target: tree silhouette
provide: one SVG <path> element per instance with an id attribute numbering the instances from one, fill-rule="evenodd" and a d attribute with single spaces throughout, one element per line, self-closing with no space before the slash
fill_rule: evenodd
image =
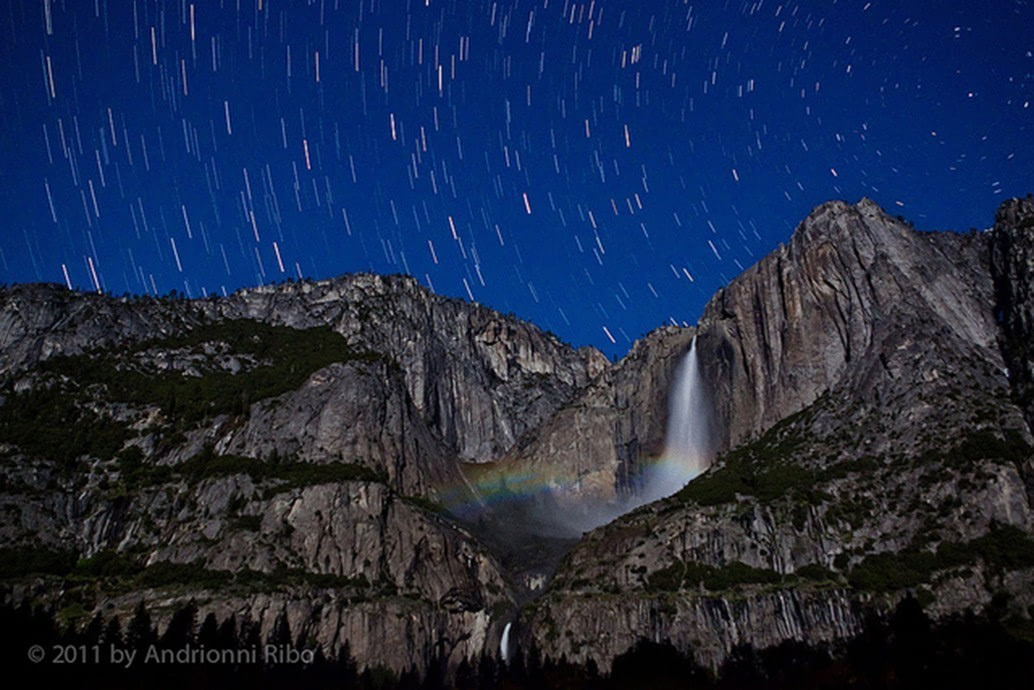
<path id="1" fill-rule="evenodd" d="M 146 653 L 147 648 L 156 642 L 156 635 L 153 629 L 150 616 L 142 600 L 135 610 L 134 615 L 127 626 L 126 633 L 126 645 L 142 654 Z"/>
<path id="2" fill-rule="evenodd" d="M 179 650 L 193 643 L 196 620 L 196 606 L 192 603 L 175 612 L 159 641 L 159 645 L 164 649 Z"/>
<path id="3" fill-rule="evenodd" d="M 432 659 L 425 674 L 412 667 L 399 675 L 381 667 L 367 667 L 360 676 L 347 643 L 328 658 L 318 652 L 312 664 L 144 664 L 141 657 L 130 667 L 101 664 L 32 664 L 25 655 L 29 645 L 82 645 L 86 639 L 144 650 L 158 639 L 145 605 L 138 604 L 126 628 L 125 642 L 117 619 L 94 615 L 80 630 L 56 625 L 54 612 L 25 604 L 0 606 L 0 661 L 11 678 L 32 678 L 36 686 L 70 688 L 174 688 L 271 690 L 275 688 L 359 688 L 363 690 L 442 688 L 473 690 L 532 688 L 536 690 L 658 688 L 741 690 L 747 688 L 810 690 L 841 688 L 893 690 L 918 688 L 994 690 L 1031 687 L 1034 676 L 1034 644 L 1012 635 L 1004 622 L 1017 623 L 1005 600 L 982 615 L 970 613 L 934 624 L 915 599 L 907 598 L 888 616 L 868 618 L 860 634 L 845 644 L 827 647 L 791 641 L 760 651 L 744 646 L 735 648 L 715 678 L 695 662 L 693 654 L 664 643 L 643 640 L 614 660 L 609 674 L 601 674 L 595 663 L 572 663 L 565 657 L 544 659 L 540 651 L 531 646 L 524 663 L 516 652 L 509 665 L 500 665 L 496 655 L 487 651 L 476 660 L 465 659 L 452 669 L 440 655 Z M 194 640 L 208 649 L 260 648 L 260 626 L 251 620 L 239 626 L 232 617 L 221 623 L 210 613 L 196 629 L 197 608 L 192 603 L 174 613 L 159 638 L 162 647 L 171 649 Z M 286 616 L 279 617 L 269 637 L 274 644 L 292 644 Z"/>

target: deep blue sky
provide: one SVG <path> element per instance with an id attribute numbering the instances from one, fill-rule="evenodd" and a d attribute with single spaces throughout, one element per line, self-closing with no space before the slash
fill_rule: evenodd
<path id="1" fill-rule="evenodd" d="M 626 351 L 632 339 L 669 320 L 694 322 L 712 292 L 787 238 L 812 207 L 828 199 L 868 196 L 926 229 L 987 227 L 1003 198 L 1033 191 L 1034 8 L 1030 2 L 685 2 L 673 0 L 612 1 L 274 0 L 11 0 L 0 11 L 0 281 L 55 281 L 114 293 L 180 290 L 194 297 L 299 275 L 320 278 L 353 271 L 408 272 L 443 294 L 467 297 L 532 320 L 576 344 L 595 344 L 611 354 Z"/>

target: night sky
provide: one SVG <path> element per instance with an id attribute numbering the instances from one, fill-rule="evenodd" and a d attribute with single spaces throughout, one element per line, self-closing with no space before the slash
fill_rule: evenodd
<path id="1" fill-rule="evenodd" d="M 294 277 L 323 278 L 356 271 L 410 274 L 439 293 L 466 298 L 527 318 L 575 344 L 595 344 L 609 354 L 624 354 L 633 339 L 666 322 L 694 322 L 712 292 L 787 238 L 812 207 L 829 199 L 870 197 L 924 229 L 987 227 L 1002 199 L 1034 191 L 1034 5 L 1029 2 L 739 2 L 515 0 L 480 1 L 408 0 L 3 0 L 0 14 L 0 282 L 47 281 L 116 294 L 181 292 L 196 297 Z"/>

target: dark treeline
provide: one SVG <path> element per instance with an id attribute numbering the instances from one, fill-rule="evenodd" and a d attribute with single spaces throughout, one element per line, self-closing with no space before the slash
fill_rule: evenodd
<path id="1" fill-rule="evenodd" d="M 988 615 L 957 617 L 935 626 L 914 599 L 905 599 L 887 619 L 873 619 L 859 636 L 833 650 L 792 642 L 761 651 L 745 647 L 737 649 L 715 675 L 672 646 L 644 641 L 616 659 L 609 674 L 601 674 L 593 662 L 583 665 L 545 658 L 537 649 L 517 653 L 508 665 L 491 655 L 462 663 L 449 674 L 441 660 L 433 660 L 423 677 L 414 669 L 398 675 L 385 669 L 367 669 L 360 673 L 346 645 L 334 659 L 315 651 L 309 664 L 289 657 L 305 648 L 293 639 L 286 621 L 279 622 L 269 639 L 261 639 L 257 627 L 228 620 L 220 623 L 210 615 L 200 622 L 193 606 L 178 611 L 160 636 L 142 605 L 125 627 L 97 616 L 86 627 L 59 626 L 51 612 L 25 606 L 0 608 L 3 661 L 7 677 L 55 688 L 197 688 L 300 689 L 315 688 L 445 690 L 478 690 L 516 688 L 554 689 L 597 688 L 604 690 L 631 688 L 775 689 L 796 690 L 847 688 L 866 690 L 908 688 L 962 688 L 984 690 L 1034 687 L 1034 645 L 1008 634 L 991 609 Z M 257 657 L 237 663 L 145 663 L 147 653 L 203 648 L 210 650 L 260 650 Z M 269 643 L 280 652 L 279 663 L 262 663 L 262 650 Z M 73 663 L 54 663 L 59 652 Z M 110 657 L 112 647 L 121 650 L 119 659 Z M 125 653 L 137 653 L 127 668 Z M 43 660 L 33 663 L 32 656 L 42 651 Z"/>

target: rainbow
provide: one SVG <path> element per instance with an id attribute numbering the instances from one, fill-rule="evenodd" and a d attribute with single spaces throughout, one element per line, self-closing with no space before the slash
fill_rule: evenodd
<path id="1" fill-rule="evenodd" d="M 439 502 L 457 517 L 471 517 L 505 506 L 552 498 L 576 502 L 582 494 L 585 476 L 572 470 L 557 472 L 555 467 L 535 467 L 522 462 L 504 460 L 491 463 L 461 463 L 458 469 L 459 480 L 447 485 L 438 487 Z M 699 468 L 704 466 L 699 455 L 673 452 L 656 457 L 641 458 L 641 470 L 630 484 L 638 490 L 635 495 L 622 498 L 615 496 L 610 503 L 617 511 L 614 517 L 628 510 L 675 493 L 702 472 Z M 666 487 L 659 496 L 651 487 Z M 593 499 L 581 498 L 582 502 L 590 503 Z"/>
<path id="2" fill-rule="evenodd" d="M 690 348 L 677 367 L 669 400 L 669 412 L 663 453 L 656 457 L 640 458 L 640 471 L 630 484 L 635 493 L 627 496 L 614 495 L 600 496 L 584 485 L 589 476 L 571 468 L 551 467 L 529 461 L 504 460 L 492 463 L 461 464 L 458 469 L 459 480 L 449 486 L 439 487 L 438 499 L 453 514 L 462 518 L 474 518 L 502 507 L 524 505 L 545 507 L 545 520 L 593 528 L 639 506 L 673 495 L 710 466 L 709 411 L 701 376 L 694 335 Z"/>

